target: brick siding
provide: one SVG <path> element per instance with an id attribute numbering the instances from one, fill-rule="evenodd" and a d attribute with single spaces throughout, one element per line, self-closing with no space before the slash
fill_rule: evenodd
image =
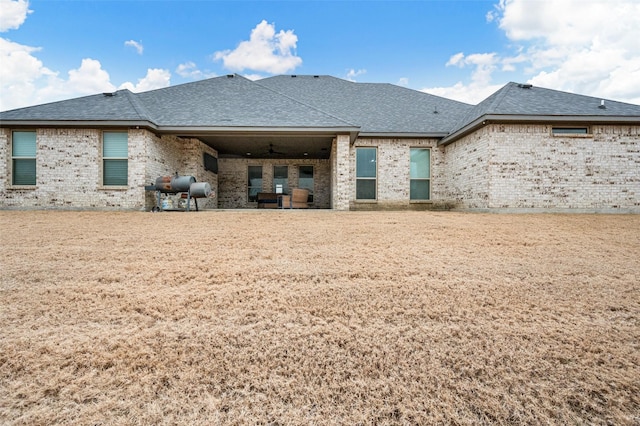
<path id="1" fill-rule="evenodd" d="M 273 166 L 288 166 L 288 188 L 294 188 L 298 186 L 299 166 L 308 165 L 314 167 L 314 194 L 312 208 L 330 208 L 330 181 L 331 177 L 329 160 L 313 159 L 230 159 L 219 159 L 219 198 L 218 203 L 220 208 L 255 208 L 258 204 L 248 202 L 247 187 L 248 178 L 247 176 L 248 166 L 262 166 L 263 177 L 262 188 L 263 192 L 273 192 Z"/>
<path id="2" fill-rule="evenodd" d="M 349 168 L 352 183 L 350 187 L 349 200 L 350 210 L 411 209 L 437 209 L 448 208 L 448 203 L 443 194 L 445 188 L 444 163 L 444 149 L 437 147 L 437 139 L 394 139 L 360 138 L 351 146 L 349 158 Z M 377 147 L 377 200 L 356 200 L 355 188 L 356 152 L 357 147 Z M 411 148 L 429 148 L 431 152 L 431 177 L 430 181 L 431 193 L 431 201 L 410 201 L 410 152 Z"/>
<path id="3" fill-rule="evenodd" d="M 215 156 L 215 151 L 195 139 L 181 139 L 173 137 L 158 138 L 150 132 L 140 129 L 128 129 L 128 182 L 126 187 L 113 188 L 102 186 L 102 131 L 94 129 L 69 129 L 44 128 L 36 130 L 36 185 L 32 187 L 16 187 L 11 185 L 11 129 L 0 129 L 0 206 L 4 208 L 109 209 L 148 210 L 155 205 L 155 198 L 152 193 L 145 194 L 144 186 L 153 183 L 158 176 L 177 172 L 195 176 L 198 181 L 207 181 L 216 189 L 217 183 L 216 175 L 204 170 L 202 154 L 205 150 Z M 215 207 L 215 200 L 202 200 L 207 207 Z"/>
<path id="4" fill-rule="evenodd" d="M 455 199 L 460 207 L 517 210 L 558 210 L 620 212 L 640 212 L 640 126 L 593 125 L 590 135 L 552 135 L 552 125 L 513 125 L 493 124 L 446 147 L 446 173 L 449 178 L 446 195 Z"/>
<path id="5" fill-rule="evenodd" d="M 200 208 L 253 208 L 256 204 L 247 202 L 247 165 L 263 165 L 263 191 L 273 191 L 273 165 L 289 165 L 289 188 L 297 187 L 299 165 L 314 165 L 314 208 L 332 208 L 337 210 L 382 209 L 429 209 L 450 208 L 491 210 L 640 212 L 640 126 L 618 125 L 593 125 L 589 135 L 551 135 L 551 125 L 517 124 L 490 124 L 444 147 L 439 147 L 436 139 L 402 139 L 360 138 L 351 144 L 348 135 L 338 135 L 333 142 L 329 160 L 219 159 L 219 173 L 204 171 L 203 152 L 217 157 L 217 152 L 195 138 L 159 137 L 144 129 L 129 129 L 128 184 L 122 188 L 102 187 L 102 131 L 95 129 L 72 129 L 42 128 L 36 130 L 37 152 L 36 156 L 37 180 L 34 187 L 16 187 L 11 185 L 11 129 L 0 128 L 0 208 L 113 209 L 150 210 L 156 203 L 155 192 L 144 192 L 144 186 L 154 183 L 158 176 L 178 174 L 194 176 L 197 181 L 210 183 L 217 197 L 199 200 Z M 377 199 L 371 203 L 355 200 L 355 160 L 357 147 L 377 147 Z M 431 199 L 426 203 L 409 201 L 410 174 L 410 150 L 413 146 L 431 149 Z"/>

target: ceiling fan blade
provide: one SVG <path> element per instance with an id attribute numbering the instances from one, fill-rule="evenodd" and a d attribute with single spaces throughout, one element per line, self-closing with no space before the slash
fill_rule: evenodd
<path id="1" fill-rule="evenodd" d="M 267 153 L 270 155 L 285 155 L 285 153 L 277 151 L 276 152 L 273 148 L 273 144 L 270 144 L 269 147 L 269 149 Z"/>

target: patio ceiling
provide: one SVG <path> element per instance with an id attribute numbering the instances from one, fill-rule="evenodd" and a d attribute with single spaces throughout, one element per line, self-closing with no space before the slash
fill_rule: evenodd
<path id="1" fill-rule="evenodd" d="M 211 135 L 190 135 L 190 137 L 196 137 L 217 151 L 220 158 L 249 158 L 272 159 L 329 159 L 332 141 L 336 134 L 317 135 L 289 134 L 275 134 Z"/>

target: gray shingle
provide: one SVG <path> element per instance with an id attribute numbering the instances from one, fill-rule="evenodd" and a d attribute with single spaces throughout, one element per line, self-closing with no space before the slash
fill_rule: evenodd
<path id="1" fill-rule="evenodd" d="M 137 121 L 146 119 L 134 106 L 131 100 L 135 95 L 127 90 L 120 90 L 107 96 L 103 94 L 94 95 L 51 103 L 7 111 L 0 113 L 0 120 L 6 121 L 15 120 L 38 121 Z"/>
<path id="2" fill-rule="evenodd" d="M 609 100 L 604 100 L 605 109 L 600 107 L 603 99 L 543 88 L 511 82 L 506 85 L 476 106 L 466 114 L 460 118 L 455 127 L 456 131 L 479 118 L 488 115 L 518 116 L 538 116 L 542 119 L 549 116 L 562 117 L 620 117 L 640 117 L 640 106 Z"/>
<path id="3" fill-rule="evenodd" d="M 337 127 L 354 126 L 331 115 L 287 97 L 238 75 L 214 78 L 137 94 L 138 100 L 144 105 L 157 125 L 169 127 Z"/>
<path id="4" fill-rule="evenodd" d="M 436 134 L 449 132 L 462 114 L 466 113 L 473 106 L 459 102 L 389 84 L 365 83 L 356 83 L 329 76 L 306 76 L 276 76 L 257 81 L 257 83 L 324 111 L 329 111 L 344 120 L 361 126 L 361 133 L 385 133 L 396 134 L 409 133 Z"/>
<path id="5" fill-rule="evenodd" d="M 214 78 L 136 94 L 126 90 L 117 91 L 111 97 L 101 94 L 13 110 L 0 113 L 0 122 L 36 122 L 40 121 L 83 122 L 149 122 L 157 127 L 240 128 L 340 128 L 359 129 L 363 135 L 450 135 L 447 140 L 454 138 L 472 123 L 484 116 L 503 116 L 515 120 L 522 118 L 543 120 L 552 117 L 598 118 L 614 120 L 621 117 L 640 119 L 640 106 L 605 99 L 605 108 L 600 108 L 602 99 L 535 87 L 525 88 L 515 83 L 509 83 L 478 105 L 474 106 L 389 84 L 356 83 L 329 76 L 275 76 L 255 82 L 237 75 Z"/>

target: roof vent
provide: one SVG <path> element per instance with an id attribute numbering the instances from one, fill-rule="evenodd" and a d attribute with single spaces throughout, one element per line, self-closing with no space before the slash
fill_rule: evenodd
<path id="1" fill-rule="evenodd" d="M 102 94 L 106 97 L 111 97 L 116 96 L 117 92 L 105 92 Z"/>
<path id="2" fill-rule="evenodd" d="M 229 74 L 228 73 L 227 78 L 234 78 L 234 75 L 233 74 Z"/>
<path id="3" fill-rule="evenodd" d="M 605 100 L 601 100 L 601 103 L 598 108 L 601 109 L 606 109 Z"/>
<path id="4" fill-rule="evenodd" d="M 518 84 L 518 87 L 525 89 L 531 89 L 533 87 L 532 84 Z"/>
<path id="5" fill-rule="evenodd" d="M 437 114 L 440 112 L 437 110 L 437 106 L 434 106 L 434 109 L 433 114 Z"/>
<path id="6" fill-rule="evenodd" d="M 292 78 L 296 78 L 298 76 L 296 75 L 291 75 Z"/>
<path id="7" fill-rule="evenodd" d="M 317 79 L 321 76 L 317 75 L 314 75 L 313 78 L 315 79 Z"/>

